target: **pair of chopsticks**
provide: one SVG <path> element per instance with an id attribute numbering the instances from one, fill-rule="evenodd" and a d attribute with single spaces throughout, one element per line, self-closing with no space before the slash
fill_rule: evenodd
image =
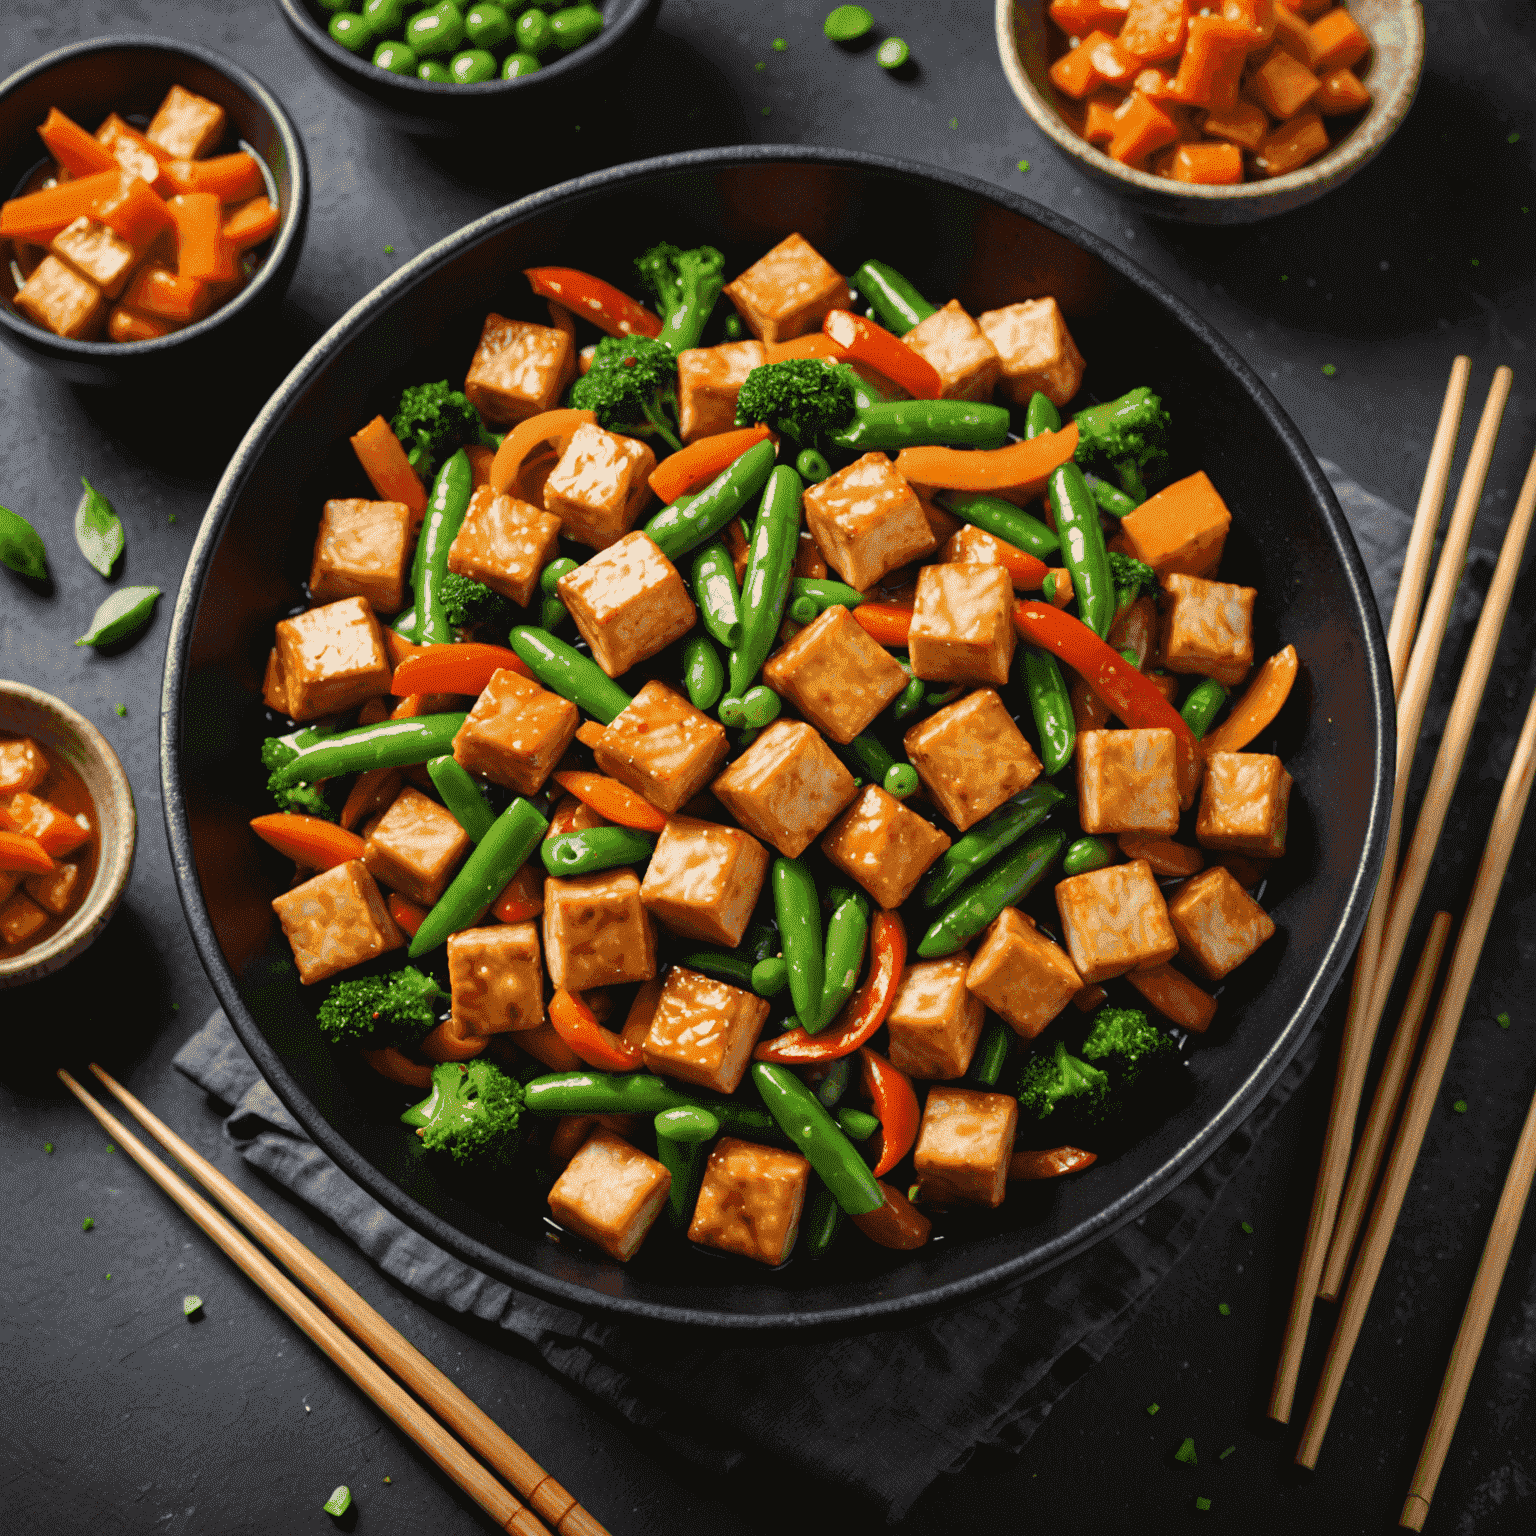
<path id="1" fill-rule="evenodd" d="M 190 1174 L 311 1292 L 326 1310 L 284 1275 L 250 1240 L 61 1068 L 57 1076 L 148 1175 L 280 1309 L 405 1433 L 506 1532 L 519 1536 L 550 1536 L 550 1526 L 561 1536 L 609 1536 L 604 1527 L 492 1420 L 333 1271 L 94 1062 L 89 1070 Z M 473 1451 L 523 1496 L 518 1499 L 469 1452 Z"/>

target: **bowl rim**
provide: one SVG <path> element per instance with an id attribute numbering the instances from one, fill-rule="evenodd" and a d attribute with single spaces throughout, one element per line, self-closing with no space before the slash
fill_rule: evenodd
<path id="1" fill-rule="evenodd" d="M 309 172 L 301 134 L 276 96 L 260 81 L 232 60 L 198 44 L 158 36 L 112 35 L 71 43 L 39 57 L 0 82 L 0 100 L 33 77 L 79 57 L 116 50 L 148 52 L 161 51 L 191 58 L 224 76 L 251 96 L 272 119 L 291 168 L 291 196 L 267 257 L 251 282 L 234 298 L 199 321 L 162 337 L 133 342 L 84 341 L 61 337 L 17 316 L 9 303 L 0 304 L 0 321 L 32 350 L 40 336 L 50 349 L 70 358 L 97 360 L 162 356 L 182 344 L 206 336 L 247 309 L 290 258 L 291 250 L 302 235 L 309 195 Z"/>
<path id="2" fill-rule="evenodd" d="M 1093 173 L 1109 177 L 1139 191 L 1154 193 L 1169 201 L 1211 205 L 1260 203 L 1311 190 L 1320 180 L 1331 186 L 1350 176 L 1378 152 L 1402 122 L 1414 100 L 1422 74 L 1426 44 L 1425 23 L 1421 0 L 1398 0 L 1407 25 L 1411 64 L 1390 94 L 1374 99 L 1355 130 L 1317 159 L 1296 170 L 1268 180 L 1216 186 L 1174 182 L 1119 163 L 1072 131 L 1054 102 L 1043 95 L 1023 67 L 1016 44 L 1013 18 L 1021 8 L 1019 0 L 995 0 L 995 31 L 1000 60 L 1012 90 L 1032 121 L 1063 151 Z M 1379 126 L 1370 139 L 1359 131 L 1373 121 Z"/>
<path id="3" fill-rule="evenodd" d="M 1395 712 L 1385 639 L 1364 565 L 1334 493 L 1311 451 L 1262 380 L 1205 319 L 1107 241 L 1029 199 L 955 171 L 868 152 L 815 146 L 770 144 L 720 147 L 652 158 L 577 177 L 494 210 L 433 244 L 354 304 L 307 352 L 257 415 L 215 489 L 186 567 L 172 616 L 161 702 L 161 787 L 171 859 L 189 929 L 219 1001 L 262 1074 L 313 1139 L 344 1171 L 405 1223 L 459 1258 L 507 1283 L 565 1305 L 649 1321 L 752 1334 L 849 1330 L 902 1316 L 938 1311 L 1022 1281 L 1075 1256 L 1143 1212 L 1200 1165 L 1244 1120 L 1295 1055 L 1343 971 L 1365 919 L 1385 845 L 1392 764 L 1395 760 Z M 1336 931 L 1306 991 L 1247 1076 L 1198 1132 L 1116 1201 L 1060 1236 L 992 1267 L 911 1296 L 877 1297 L 807 1313 L 790 1308 L 746 1315 L 610 1295 L 535 1270 L 469 1237 L 400 1190 L 333 1129 L 298 1086 L 245 1007 L 233 974 L 224 959 L 199 885 L 181 779 L 181 750 L 176 728 L 187 674 L 198 597 L 232 509 L 269 429 L 280 421 L 314 375 L 389 299 L 484 237 L 568 198 L 606 191 L 662 173 L 734 168 L 767 162 L 827 166 L 916 177 L 973 194 L 1042 225 L 1076 243 L 1167 310 L 1206 346 L 1267 419 L 1319 505 L 1355 607 L 1362 617 L 1363 657 L 1372 696 L 1376 747 L 1365 839 L 1360 861 L 1340 906 Z"/>

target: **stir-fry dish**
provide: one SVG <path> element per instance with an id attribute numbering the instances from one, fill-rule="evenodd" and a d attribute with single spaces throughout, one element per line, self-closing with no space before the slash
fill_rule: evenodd
<path id="1" fill-rule="evenodd" d="M 558 1228 L 627 1261 L 659 1220 L 692 1242 L 766 1264 L 827 1253 L 845 1221 L 887 1248 L 923 1245 L 936 1212 L 1000 1205 L 1011 1181 L 1063 1177 L 1134 1137 L 1177 1100 L 1183 1049 L 1212 1026 L 1221 983 L 1276 932 L 1255 894 L 1285 849 L 1290 778 L 1277 756 L 1246 750 L 1284 704 L 1298 665 L 1290 646 L 1254 671 L 1254 589 L 1219 579 L 1230 513 L 1204 472 L 1169 478 L 1168 413 L 1151 388 L 1084 405 L 1084 362 L 1054 297 L 1032 297 L 972 317 L 956 299 L 936 308 L 895 268 L 869 260 L 848 279 L 794 233 L 729 282 L 720 251 L 654 246 L 634 266 L 654 310 L 589 272 L 548 266 L 526 274 L 551 323 L 488 315 L 462 386 L 419 384 L 351 439 L 374 492 L 324 504 L 304 610 L 278 622 L 264 692 L 279 724 L 262 752 L 276 809 L 251 825 L 299 871 L 273 904 L 304 985 L 328 984 L 316 1025 L 420 1100 L 402 1115 L 429 1155 L 544 1187 Z"/>

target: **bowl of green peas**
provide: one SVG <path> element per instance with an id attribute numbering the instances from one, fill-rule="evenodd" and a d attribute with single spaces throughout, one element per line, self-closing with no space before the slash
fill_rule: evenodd
<path id="1" fill-rule="evenodd" d="M 428 136 L 452 135 L 506 123 L 507 117 L 547 109 L 555 96 L 577 81 L 614 69 L 642 39 L 659 8 L 660 0 L 545 0 L 540 4 L 509 0 L 277 0 L 291 29 L 345 90 L 382 109 L 406 131 Z"/>

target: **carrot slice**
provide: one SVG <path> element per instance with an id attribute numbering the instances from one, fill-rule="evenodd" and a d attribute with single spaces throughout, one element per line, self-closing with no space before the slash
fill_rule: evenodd
<path id="1" fill-rule="evenodd" d="M 535 868 L 536 860 L 524 864 L 503 889 L 492 906 L 493 913 L 498 920 L 505 923 L 527 921 L 539 915 L 543 908 L 542 890 L 543 878 L 541 871 Z"/>
<path id="2" fill-rule="evenodd" d="M 391 692 L 397 696 L 438 693 L 478 697 L 498 670 L 510 670 L 531 679 L 534 674 L 510 648 L 473 642 L 437 644 L 421 647 L 400 662 L 392 675 Z"/>
<path id="3" fill-rule="evenodd" d="M 552 442 L 562 455 L 572 436 L 581 425 L 597 421 L 593 411 L 564 408 L 538 414 L 520 423 L 505 436 L 492 464 L 489 484 L 499 494 L 510 493 L 525 462 L 535 449 Z"/>
<path id="4" fill-rule="evenodd" d="M 1217 1007 L 1217 1000 L 1167 963 L 1127 973 L 1126 978 L 1152 1007 L 1178 1026 L 1197 1033 L 1204 1033 L 1214 1018 Z"/>
<path id="5" fill-rule="evenodd" d="M 382 1049 L 366 1049 L 361 1052 L 368 1065 L 387 1079 L 415 1089 L 423 1090 L 431 1089 L 433 1067 L 411 1061 L 396 1046 L 389 1046 Z"/>
<path id="6" fill-rule="evenodd" d="M 174 227 L 172 217 L 163 200 L 141 176 L 124 171 L 119 173 L 117 186 L 103 193 L 94 204 L 93 216 L 140 252 L 145 252 L 162 233 Z"/>
<path id="7" fill-rule="evenodd" d="M 882 1181 L 878 1181 L 885 1196 L 885 1204 L 871 1213 L 855 1215 L 850 1218 L 868 1238 L 883 1247 L 900 1250 L 912 1250 L 925 1245 L 931 1232 L 931 1222 L 908 1201 L 905 1195 Z"/>
<path id="8" fill-rule="evenodd" d="M 414 937 L 427 915 L 426 910 L 395 893 L 391 893 L 387 903 L 390 916 L 407 935 Z"/>
<path id="9" fill-rule="evenodd" d="M 199 319 L 207 312 L 211 299 L 207 282 L 173 273 L 166 267 L 152 263 L 139 267 L 121 301 L 126 308 L 180 324 Z"/>
<path id="10" fill-rule="evenodd" d="M 1240 751 L 1274 720 L 1288 697 L 1298 672 L 1299 662 L 1294 645 L 1288 645 L 1265 662 L 1227 718 L 1204 738 L 1201 745 L 1205 753 Z"/>
<path id="11" fill-rule="evenodd" d="M 934 366 L 888 331 L 873 322 L 846 310 L 834 309 L 823 320 L 823 332 L 852 359 L 866 364 L 919 399 L 936 400 L 942 395 L 943 381 Z"/>
<path id="12" fill-rule="evenodd" d="M 0 830 L 0 871 L 15 873 L 50 873 L 54 867 L 54 860 L 37 839 L 18 832 Z"/>
<path id="13" fill-rule="evenodd" d="M 1045 1150 L 1023 1150 L 1014 1152 L 1010 1160 L 1008 1174 L 1009 1180 L 1038 1180 L 1054 1178 L 1086 1168 L 1096 1161 L 1096 1154 L 1069 1145 Z"/>
<path id="14" fill-rule="evenodd" d="M 863 603 L 852 610 L 854 618 L 877 643 L 891 648 L 903 648 L 907 646 L 914 610 L 912 606 L 893 603 Z"/>
<path id="15" fill-rule="evenodd" d="M 243 252 L 265 241 L 275 232 L 280 221 L 280 211 L 266 196 L 260 196 L 240 205 L 229 213 L 224 222 L 223 229 L 224 237 L 237 252 Z"/>
<path id="16" fill-rule="evenodd" d="M 488 1044 L 489 1036 L 466 1034 L 457 1020 L 451 1017 L 435 1027 L 423 1040 L 420 1047 L 422 1054 L 435 1062 L 461 1061 L 470 1059 L 482 1053 Z"/>
<path id="17" fill-rule="evenodd" d="M 384 417 L 379 415 L 351 437 L 350 441 L 366 475 L 381 499 L 402 502 L 411 510 L 414 518 L 422 518 L 427 504 L 426 489 L 412 468 L 404 450 Z"/>
<path id="18" fill-rule="evenodd" d="M 264 191 L 265 183 L 256 159 L 243 151 L 202 160 L 173 160 L 164 168 L 164 175 L 171 188 L 177 193 L 213 193 L 224 203 L 233 203 L 257 196 Z"/>
<path id="19" fill-rule="evenodd" d="M 550 1024 L 565 1043 L 583 1062 L 599 1070 L 623 1073 L 636 1070 L 642 1065 L 641 1049 L 604 1027 L 579 995 L 557 988 L 547 1008 Z"/>
<path id="20" fill-rule="evenodd" d="M 651 474 L 648 481 L 651 489 L 662 501 L 670 505 L 681 496 L 706 484 L 748 450 L 771 435 L 770 430 L 764 423 L 749 428 L 737 429 L 699 439 L 663 460 Z"/>
<path id="21" fill-rule="evenodd" d="M 53 158 L 73 177 L 79 178 L 114 170 L 118 163 L 111 150 L 54 106 L 38 132 Z"/>
<path id="22" fill-rule="evenodd" d="M 231 281 L 237 274 L 234 250 L 224 240 L 222 230 L 222 208 L 219 198 L 212 193 L 194 192 L 174 196 L 166 202 L 177 228 L 177 270 L 180 277 L 205 282 Z"/>
<path id="23" fill-rule="evenodd" d="M 902 449 L 896 460 L 896 471 L 910 482 L 926 486 L 966 491 L 1018 490 L 1026 495 L 1042 493 L 1050 472 L 1071 458 L 1077 445 L 1078 431 L 1075 421 L 1054 432 L 1050 432 L 994 450 L 965 450 L 928 446 Z"/>
<path id="24" fill-rule="evenodd" d="M 356 834 L 323 818 L 291 813 L 272 813 L 252 819 L 250 825 L 257 835 L 285 856 L 306 868 L 324 870 L 364 857 L 364 840 Z"/>
<path id="25" fill-rule="evenodd" d="M 655 314 L 611 284 L 580 270 L 557 267 L 524 269 L 535 295 L 557 302 L 612 336 L 639 335 L 654 338 L 661 334 L 661 321 Z"/>
<path id="26" fill-rule="evenodd" d="M 659 832 L 667 825 L 667 816 L 643 798 L 615 779 L 595 773 L 580 771 L 556 772 L 552 777 L 562 788 L 610 822 L 635 830 Z"/>

